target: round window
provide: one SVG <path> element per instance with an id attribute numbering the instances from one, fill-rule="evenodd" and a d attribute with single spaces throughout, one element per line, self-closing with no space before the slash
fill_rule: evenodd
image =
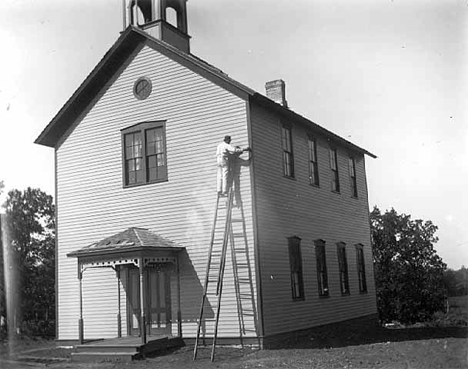
<path id="1" fill-rule="evenodd" d="M 146 77 L 141 77 L 135 82 L 133 90 L 134 94 L 137 99 L 143 100 L 147 98 L 151 93 L 152 89 L 152 84 L 150 79 Z"/>

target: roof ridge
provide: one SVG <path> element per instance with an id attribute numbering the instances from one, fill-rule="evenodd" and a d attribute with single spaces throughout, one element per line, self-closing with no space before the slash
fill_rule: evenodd
<path id="1" fill-rule="evenodd" d="M 144 246 L 144 244 L 140 236 L 137 231 L 141 229 L 139 228 L 134 228 L 132 229 L 134 233 L 139 241 L 141 246 Z"/>

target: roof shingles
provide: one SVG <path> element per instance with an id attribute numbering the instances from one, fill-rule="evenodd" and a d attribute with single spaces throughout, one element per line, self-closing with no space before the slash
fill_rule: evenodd
<path id="1" fill-rule="evenodd" d="M 67 255 L 70 256 L 83 256 L 97 253 L 119 251 L 126 251 L 131 249 L 154 248 L 160 248 L 164 249 L 171 248 L 175 250 L 183 248 L 171 241 L 144 228 L 132 227 L 124 231 L 106 238 L 98 242 L 93 243 Z"/>

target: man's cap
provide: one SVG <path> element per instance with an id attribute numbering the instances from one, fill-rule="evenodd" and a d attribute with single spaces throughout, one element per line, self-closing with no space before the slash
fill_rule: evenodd
<path id="1" fill-rule="evenodd" d="M 226 140 L 230 140 L 231 138 L 231 136 L 227 135 L 224 137 L 225 142 Z"/>

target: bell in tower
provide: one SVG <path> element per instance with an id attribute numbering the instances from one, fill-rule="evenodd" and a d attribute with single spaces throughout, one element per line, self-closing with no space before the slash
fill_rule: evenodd
<path id="1" fill-rule="evenodd" d="M 187 18 L 187 0 L 123 0 L 124 14 L 123 13 L 124 25 L 124 29 L 130 25 L 138 28 L 146 32 L 156 38 L 170 44 L 187 53 L 190 53 L 190 36 L 188 35 Z"/>

